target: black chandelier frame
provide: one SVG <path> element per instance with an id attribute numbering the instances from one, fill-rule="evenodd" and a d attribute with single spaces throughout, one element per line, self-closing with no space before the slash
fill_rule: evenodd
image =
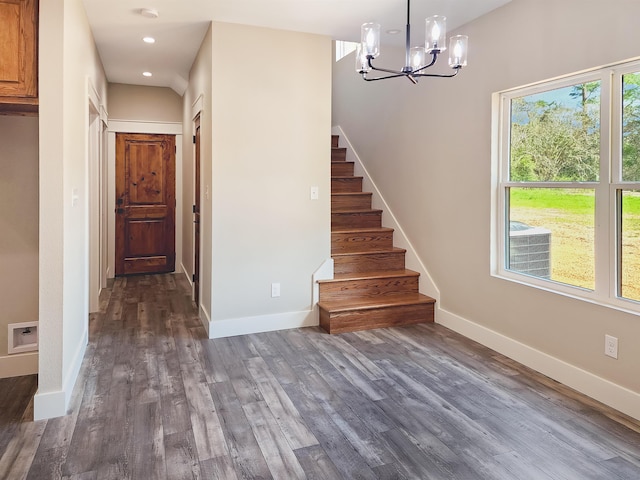
<path id="1" fill-rule="evenodd" d="M 365 81 L 375 81 L 393 78 L 406 77 L 414 84 L 418 83 L 417 78 L 425 77 L 451 78 L 457 75 L 462 67 L 462 65 L 451 67 L 456 71 L 451 74 L 418 73 L 436 64 L 439 54 L 443 51 L 440 49 L 436 49 L 431 52 L 432 58 L 430 63 L 415 70 L 410 65 L 411 61 L 410 56 L 410 43 L 411 37 L 410 14 L 410 0 L 407 0 L 407 21 L 405 31 L 405 66 L 400 70 L 394 70 L 376 67 L 372 62 L 375 57 L 372 55 L 366 55 L 368 65 L 371 70 L 381 72 L 388 73 L 391 75 L 373 78 L 367 78 L 368 70 L 361 70 L 360 73 Z"/>

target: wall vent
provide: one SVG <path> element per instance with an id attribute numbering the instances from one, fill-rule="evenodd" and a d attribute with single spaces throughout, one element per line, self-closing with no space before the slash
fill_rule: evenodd
<path id="1" fill-rule="evenodd" d="M 8 325 L 8 354 L 14 354 L 34 351 L 38 351 L 38 346 L 39 322 L 33 322 L 14 323 Z"/>

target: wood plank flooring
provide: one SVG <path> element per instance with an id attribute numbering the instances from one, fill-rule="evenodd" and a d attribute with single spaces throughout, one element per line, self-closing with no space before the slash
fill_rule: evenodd
<path id="1" fill-rule="evenodd" d="M 28 400 L 33 393 L 33 378 L 0 382 L 0 479 L 297 479 L 555 479 L 640 479 L 640 423 L 438 325 L 427 324 L 330 336 L 315 327 L 214 340 L 206 339 L 182 276 L 166 275 L 119 278 L 103 298 L 102 313 L 91 315 L 89 344 L 68 416 L 46 421 L 30 422 Z M 21 389 L 23 407 L 9 406 Z"/>

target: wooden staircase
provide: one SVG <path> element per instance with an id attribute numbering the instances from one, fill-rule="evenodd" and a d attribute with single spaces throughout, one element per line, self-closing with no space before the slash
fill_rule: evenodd
<path id="1" fill-rule="evenodd" d="M 346 162 L 346 148 L 340 148 L 338 136 L 332 137 L 331 218 L 331 231 L 332 257 L 334 261 L 334 279 L 320 281 L 320 326 L 329 333 L 337 333 L 427 322 L 433 322 L 435 300 L 419 293 L 418 285 L 419 273 L 405 269 L 405 250 L 393 246 L 393 229 L 382 227 L 382 210 L 372 209 L 372 193 L 362 192 L 362 177 L 354 177 L 354 162 Z"/>

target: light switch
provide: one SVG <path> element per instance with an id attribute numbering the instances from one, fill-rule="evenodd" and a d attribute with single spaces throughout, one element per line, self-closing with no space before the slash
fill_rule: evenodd
<path id="1" fill-rule="evenodd" d="M 313 200 L 318 200 L 319 196 L 319 190 L 318 186 L 312 186 L 310 189 L 310 199 Z"/>

